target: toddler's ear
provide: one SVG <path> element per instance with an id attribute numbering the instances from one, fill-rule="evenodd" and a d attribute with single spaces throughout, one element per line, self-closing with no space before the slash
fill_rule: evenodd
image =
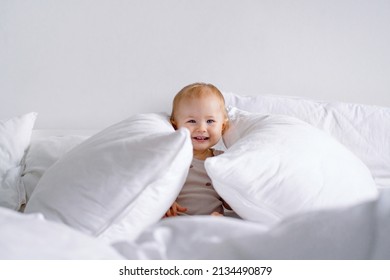
<path id="1" fill-rule="evenodd" d="M 230 120 L 226 119 L 223 124 L 222 129 L 222 136 L 224 134 L 229 127 L 229 121 Z"/>

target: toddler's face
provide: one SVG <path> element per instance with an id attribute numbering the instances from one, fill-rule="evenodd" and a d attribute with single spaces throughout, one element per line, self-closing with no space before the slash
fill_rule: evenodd
<path id="1" fill-rule="evenodd" d="M 199 152 L 201 153 L 218 143 L 222 135 L 222 132 L 225 125 L 225 120 L 224 109 L 218 97 L 210 95 L 199 98 L 188 98 L 181 100 L 177 108 L 175 116 L 175 123 L 177 128 L 185 127 L 190 131 L 194 152 L 194 153 Z"/>

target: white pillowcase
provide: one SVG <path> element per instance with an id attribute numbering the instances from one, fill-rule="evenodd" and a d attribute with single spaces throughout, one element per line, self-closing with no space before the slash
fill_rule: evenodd
<path id="1" fill-rule="evenodd" d="M 301 212 L 320 209 L 348 206 L 367 200 L 376 198 L 378 192 L 376 186 L 368 169 L 357 157 L 326 133 L 298 119 L 286 116 L 254 114 L 232 108 L 229 113 L 232 124 L 223 137 L 227 150 L 224 154 L 206 160 L 205 165 L 207 171 L 212 180 L 216 190 L 242 218 L 271 225 L 290 215 Z"/>
<path id="2" fill-rule="evenodd" d="M 35 139 L 32 137 L 30 145 L 24 161 L 24 168 L 21 177 L 21 188 L 25 189 L 26 197 L 26 201 L 28 201 L 38 182 L 46 170 L 67 152 L 78 145 L 90 136 L 78 135 L 69 135 L 57 136 L 51 135 L 53 136 L 42 137 Z"/>
<path id="3" fill-rule="evenodd" d="M 373 177 L 378 187 L 383 188 L 390 187 L 390 108 L 368 105 L 339 102 L 332 102 L 312 100 L 300 97 L 269 95 L 246 96 L 230 93 L 224 93 L 226 104 L 250 112 L 265 114 L 279 114 L 286 115 L 298 118 L 328 133 L 350 150 L 357 155 L 370 170 Z"/>
<path id="4" fill-rule="evenodd" d="M 169 122 L 169 116 L 165 114 L 140 114 L 127 119 L 104 130 L 83 142 L 61 158 L 45 172 L 32 195 L 25 209 L 25 213 L 42 212 L 47 219 L 62 222 L 91 235 L 98 237 L 109 242 L 125 239 L 133 239 L 146 227 L 154 223 L 160 219 L 175 200 L 186 178 L 192 158 L 192 144 L 187 130 L 181 130 L 175 131 Z"/>
<path id="5" fill-rule="evenodd" d="M 21 161 L 25 152 L 29 145 L 32 131 L 37 115 L 35 111 L 18 117 L 15 117 L 4 121 L 0 121 L 0 200 L 0 206 L 16 210 L 18 210 L 23 203 L 25 203 L 25 193 L 23 188 L 20 188 L 19 184 L 21 169 Z"/>

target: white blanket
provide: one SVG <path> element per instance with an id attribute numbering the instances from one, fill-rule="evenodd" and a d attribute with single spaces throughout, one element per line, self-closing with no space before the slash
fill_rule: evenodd
<path id="1" fill-rule="evenodd" d="M 195 217 L 182 217 L 165 219 L 145 232 L 134 242 L 122 242 L 112 245 L 128 259 L 337 259 L 390 259 L 390 190 L 383 190 L 378 200 L 360 204 L 351 208 L 307 213 L 289 218 L 269 230 L 258 224 L 233 218 L 201 216 Z"/>
<path id="2" fill-rule="evenodd" d="M 0 207 L 0 260 L 31 260 L 35 259 L 40 260 L 64 260 L 71 259 L 75 260 L 118 259 L 124 258 L 111 247 L 106 244 L 62 224 L 46 220 L 41 214 L 24 214 L 8 209 Z"/>
<path id="3" fill-rule="evenodd" d="M 390 259 L 390 190 L 382 190 L 378 200 L 364 203 L 350 208 L 301 214 L 287 219 L 269 230 L 260 224 L 234 218 L 203 216 L 169 218 L 162 220 L 142 233 L 136 241 L 124 241 L 109 245 L 89 236 L 60 224 L 45 220 L 41 215 L 26 215 L 0 207 L 0 223 L 2 227 L 0 234 L 0 259 L 169 259 L 360 259 Z"/>

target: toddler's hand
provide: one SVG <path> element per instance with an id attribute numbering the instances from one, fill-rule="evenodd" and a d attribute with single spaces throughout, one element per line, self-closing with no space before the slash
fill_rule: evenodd
<path id="1" fill-rule="evenodd" d="M 183 207 L 176 202 L 174 202 L 170 208 L 168 210 L 163 218 L 177 216 L 177 213 L 180 212 L 186 212 L 187 210 L 187 208 L 185 207 Z"/>
<path id="2" fill-rule="evenodd" d="M 224 215 L 218 212 L 214 212 L 209 215 L 213 216 L 224 216 Z"/>

